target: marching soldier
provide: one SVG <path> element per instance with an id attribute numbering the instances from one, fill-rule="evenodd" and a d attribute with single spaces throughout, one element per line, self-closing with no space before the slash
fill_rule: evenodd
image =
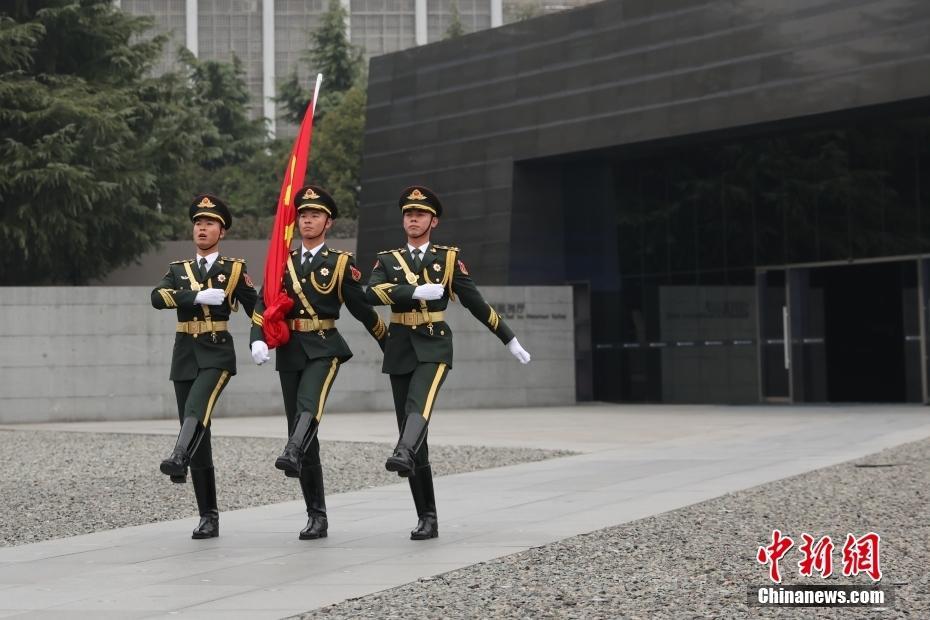
<path id="1" fill-rule="evenodd" d="M 214 195 L 202 194 L 195 198 L 189 209 L 196 252 L 195 259 L 174 261 L 162 280 L 151 293 L 152 305 L 157 309 L 176 309 L 178 319 L 170 375 L 174 384 L 181 427 L 173 452 L 160 465 L 161 472 L 171 477 L 172 482 L 184 483 L 189 466 L 201 520 L 191 536 L 196 539 L 216 537 L 219 533 L 215 480 L 210 437 L 211 416 L 219 396 L 237 369 L 233 339 L 227 328 L 229 316 L 241 303 L 247 315 L 251 315 L 258 295 L 247 272 L 244 260 L 219 256 L 219 243 L 231 225 L 232 217 L 228 207 Z"/>
<path id="2" fill-rule="evenodd" d="M 439 390 L 452 366 L 453 350 L 452 331 L 443 316 L 450 299 L 458 297 L 463 305 L 508 347 L 511 353 L 522 363 L 529 363 L 530 357 L 497 312 L 486 303 L 471 278 L 457 248 L 431 244 L 430 237 L 442 214 L 442 206 L 437 196 L 424 186 L 413 186 L 404 190 L 399 200 L 407 242 L 402 248 L 380 252 L 371 275 L 366 297 L 373 304 L 390 305 L 392 311 L 384 351 L 383 372 L 390 375 L 399 432 L 399 439 L 393 454 L 386 462 L 386 469 L 408 479 L 418 516 L 418 525 L 409 535 L 414 541 L 438 537 L 438 525 L 430 463 L 428 458 L 427 429 Z"/>
<path id="3" fill-rule="evenodd" d="M 295 304 L 285 319 L 291 332 L 288 342 L 277 349 L 276 369 L 279 374 L 290 437 L 283 452 L 274 463 L 289 477 L 298 477 L 309 520 L 298 536 L 302 540 L 327 537 L 328 528 L 319 444 L 317 433 L 327 399 L 340 365 L 352 357 L 352 353 L 335 326 L 343 302 L 356 320 L 361 322 L 382 348 L 387 327 L 366 299 L 360 283 L 361 275 L 351 254 L 326 247 L 325 236 L 338 214 L 335 200 L 321 187 L 309 185 L 299 189 L 295 202 L 298 228 L 303 244 L 288 256 L 283 286 Z M 251 332 L 252 359 L 259 365 L 270 358 L 262 330 L 264 303 L 260 294 Z"/>

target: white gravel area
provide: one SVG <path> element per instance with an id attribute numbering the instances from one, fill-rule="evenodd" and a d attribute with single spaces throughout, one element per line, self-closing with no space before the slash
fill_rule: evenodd
<path id="1" fill-rule="evenodd" d="M 304 619 L 514 618 L 523 619 L 575 618 L 579 619 L 802 618 L 930 618 L 930 440 L 922 440 L 853 461 L 727 495 L 667 513 L 594 532 L 299 615 Z M 764 608 L 748 606 L 748 589 L 769 584 L 767 568 L 755 560 L 758 547 L 770 544 L 775 527 L 797 541 L 780 564 L 785 584 L 844 585 L 870 585 L 868 576 L 842 577 L 842 546 L 848 532 L 858 536 L 873 530 L 881 535 L 880 559 L 883 575 L 881 586 L 894 591 L 894 606 L 883 611 L 845 608 Z M 831 537 L 837 548 L 833 551 L 834 575 L 828 578 L 799 576 L 801 533 Z"/>
<path id="2" fill-rule="evenodd" d="M 195 516 L 197 512 L 191 484 L 174 484 L 157 470 L 160 462 L 174 447 L 174 437 L 158 435 L 104 434 L 0 430 L 0 546 L 10 546 L 128 526 Z M 301 499 L 298 482 L 287 478 L 272 465 L 285 444 L 281 439 L 212 437 L 220 512 Z M 393 446 L 385 444 L 323 441 L 320 447 L 327 495 L 400 482 L 398 477 L 383 468 Z M 437 476 L 547 459 L 572 453 L 531 449 L 430 446 L 430 458 Z"/>

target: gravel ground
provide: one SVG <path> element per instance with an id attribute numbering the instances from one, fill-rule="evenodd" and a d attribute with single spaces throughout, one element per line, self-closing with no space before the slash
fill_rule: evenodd
<path id="1" fill-rule="evenodd" d="M 194 516 L 197 511 L 191 486 L 173 484 L 158 471 L 158 465 L 174 446 L 174 437 L 149 435 L 0 431 L 0 546 L 16 545 L 116 528 Z M 301 499 L 298 483 L 273 468 L 273 461 L 283 447 L 283 440 L 264 438 L 212 438 L 217 481 L 219 509 L 223 511 Z M 398 483 L 399 478 L 382 467 L 393 446 L 384 444 L 322 441 L 321 452 L 327 494 Z M 567 452 L 524 449 L 430 446 L 430 458 L 437 476 L 541 460 L 571 454 Z"/>
<path id="2" fill-rule="evenodd" d="M 897 447 L 865 458 L 742 491 L 649 518 L 601 530 L 306 613 L 299 618 L 355 619 L 362 618 L 638 618 L 930 618 L 930 512 L 926 501 L 930 480 L 930 439 Z M 780 564 L 785 584 L 864 585 L 871 583 L 865 575 L 842 577 L 842 546 L 848 532 L 860 536 L 871 530 L 881 534 L 880 559 L 884 587 L 893 589 L 896 597 L 893 608 L 884 611 L 843 608 L 760 608 L 747 606 L 748 587 L 769 585 L 767 568 L 754 560 L 759 546 L 770 544 L 774 527 L 797 541 Z M 835 575 L 828 579 L 799 577 L 797 564 L 802 532 L 818 537 L 829 534 L 836 545 L 833 555 Z"/>

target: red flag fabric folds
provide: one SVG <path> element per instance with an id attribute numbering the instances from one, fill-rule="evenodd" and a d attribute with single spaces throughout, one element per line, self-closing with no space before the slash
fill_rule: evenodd
<path id="1" fill-rule="evenodd" d="M 283 276 L 295 225 L 294 193 L 303 185 L 310 151 L 313 120 L 322 75 L 318 75 L 312 100 L 308 106 L 296 137 L 285 173 L 279 197 L 265 264 L 263 298 L 265 305 L 262 327 L 265 341 L 269 348 L 275 348 L 288 342 L 290 334 L 284 320 L 293 305 L 293 301 L 283 289 Z"/>

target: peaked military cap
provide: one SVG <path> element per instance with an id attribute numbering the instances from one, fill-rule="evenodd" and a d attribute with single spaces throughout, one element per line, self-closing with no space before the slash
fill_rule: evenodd
<path id="1" fill-rule="evenodd" d="M 217 220 L 227 229 L 231 228 L 232 216 L 227 206 L 222 200 L 215 196 L 210 194 L 198 194 L 193 200 L 189 208 L 189 215 L 192 222 L 199 217 L 209 217 Z"/>
<path id="2" fill-rule="evenodd" d="M 406 211 L 412 209 L 417 209 L 427 211 L 439 217 L 442 215 L 442 205 L 437 195 L 429 189 L 423 186 L 411 186 L 402 191 L 399 201 L 399 205 L 402 211 Z"/>
<path id="3" fill-rule="evenodd" d="M 324 212 L 334 219 L 338 216 L 338 211 L 336 203 L 332 196 L 324 189 L 316 185 L 307 185 L 298 190 L 295 201 L 296 210 L 298 214 L 305 209 L 316 209 Z"/>

